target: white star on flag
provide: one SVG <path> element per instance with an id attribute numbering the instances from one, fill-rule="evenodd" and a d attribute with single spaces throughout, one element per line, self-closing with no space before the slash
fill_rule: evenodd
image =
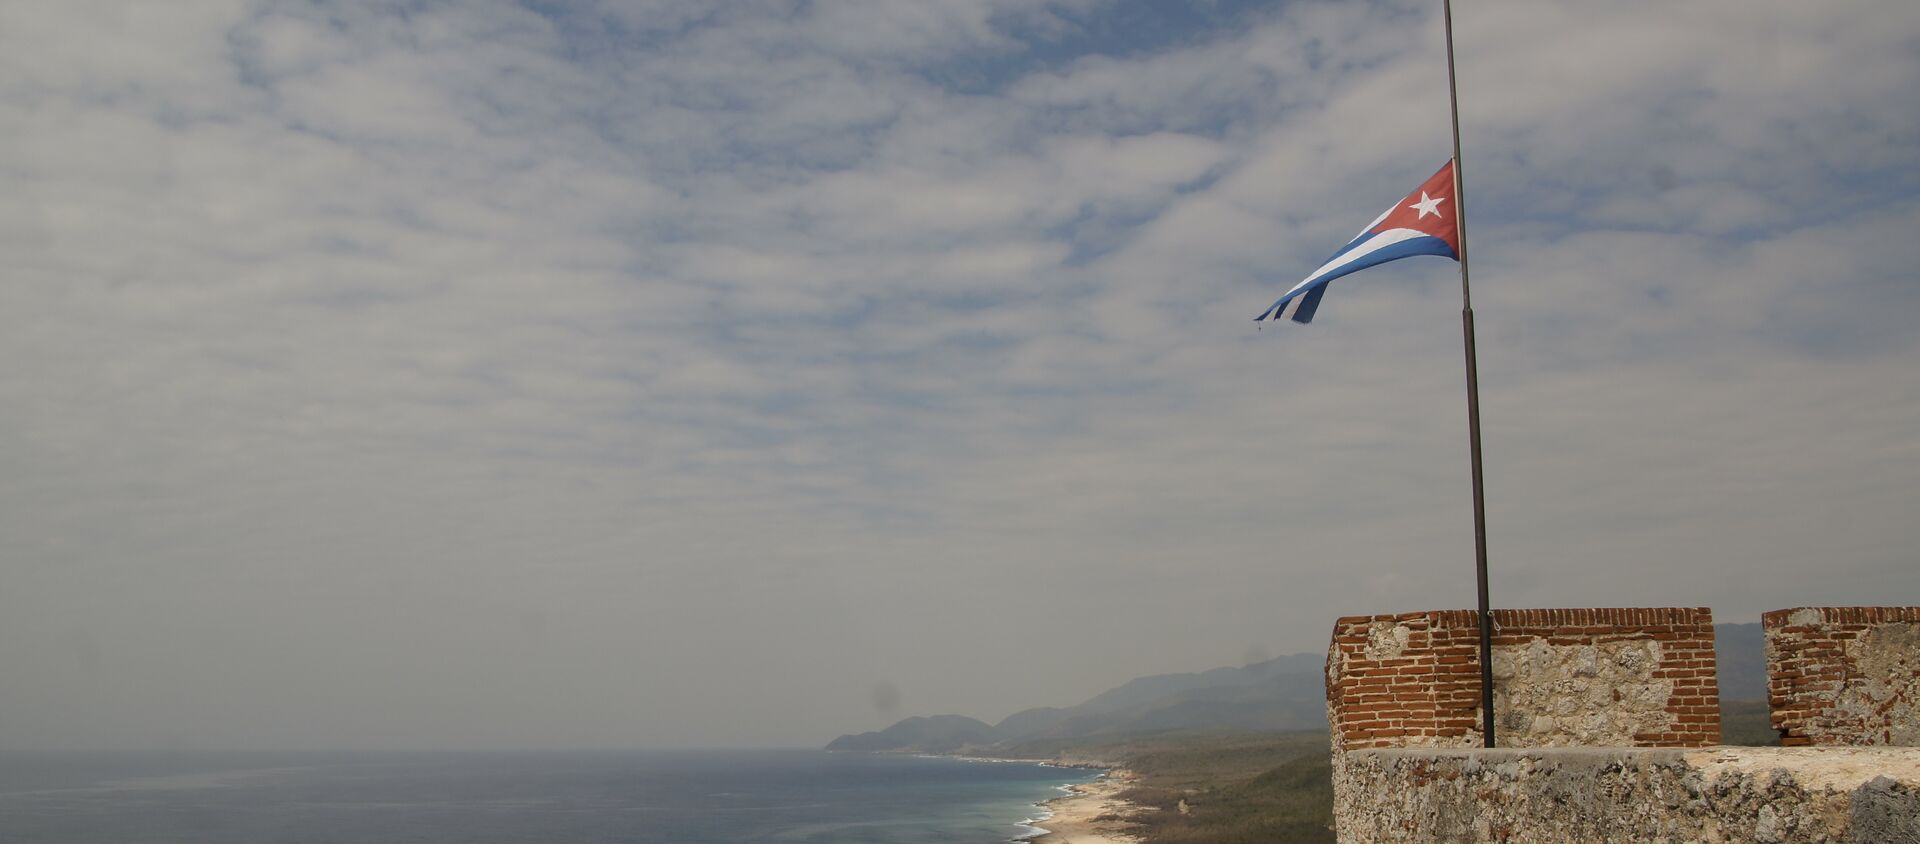
<path id="1" fill-rule="evenodd" d="M 1430 214 L 1440 216 L 1437 206 L 1446 199 L 1443 197 L 1432 197 L 1422 190 L 1422 200 L 1406 207 L 1420 211 L 1421 219 Z"/>

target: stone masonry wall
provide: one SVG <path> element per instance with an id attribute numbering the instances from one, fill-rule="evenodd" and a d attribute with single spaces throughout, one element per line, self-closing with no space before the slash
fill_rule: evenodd
<path id="1" fill-rule="evenodd" d="M 1920 607 L 1808 607 L 1773 611 L 1763 615 L 1772 725 L 1781 732 L 1783 745 L 1873 745 L 1920 746 Z"/>
<path id="2" fill-rule="evenodd" d="M 1493 657 L 1496 723 L 1502 747 L 1573 746 L 1706 746 L 1719 742 L 1718 692 L 1711 611 L 1704 608 L 1591 608 L 1494 611 Z M 1480 745 L 1478 612 L 1460 610 L 1345 617 L 1336 622 L 1327 663 L 1328 712 L 1336 751 L 1386 747 L 1470 747 Z"/>
<path id="3" fill-rule="evenodd" d="M 1862 844 L 1915 844 L 1920 841 L 1920 752 L 1902 748 L 1719 748 L 1700 750 L 1634 748 L 1392 749 L 1350 751 L 1335 768 L 1335 814 L 1341 843 L 1482 841 L 1515 844 L 1570 844 L 1574 842 L 1858 842 Z"/>

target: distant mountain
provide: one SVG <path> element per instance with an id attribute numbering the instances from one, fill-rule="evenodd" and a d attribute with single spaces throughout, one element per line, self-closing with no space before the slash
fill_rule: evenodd
<path id="1" fill-rule="evenodd" d="M 1139 678 L 1102 693 L 1076 706 L 1063 709 L 1026 710 L 1008 717 L 995 727 L 1002 741 L 1077 738 L 1094 735 L 1192 730 L 1284 730 L 1324 728 L 1324 655 L 1293 654 L 1239 668 L 1218 668 L 1203 672 L 1167 674 Z"/>
<path id="2" fill-rule="evenodd" d="M 1764 636 L 1761 624 L 1757 623 L 1715 624 L 1716 651 L 1721 698 L 1730 701 L 1764 700 L 1768 697 L 1764 650 Z"/>
<path id="3" fill-rule="evenodd" d="M 1024 710 L 1016 713 L 1002 720 L 995 728 L 998 734 L 1013 736 L 1039 735 L 1058 728 L 1077 717 L 1075 709 L 1047 707 Z"/>
<path id="4" fill-rule="evenodd" d="M 1192 730 L 1223 732 L 1250 731 L 1286 731 L 1325 727 L 1325 697 L 1320 673 L 1277 675 L 1273 682 L 1252 686 L 1217 686 L 1186 690 L 1121 713 L 1121 718 L 1101 732 L 1120 734 Z M 1022 738 L 1062 738 L 1070 736 L 1042 735 Z"/>
<path id="5" fill-rule="evenodd" d="M 828 750 L 875 750 L 946 752 L 964 748 L 982 750 L 992 746 L 1039 739 L 1070 739 L 1097 735 L 1179 731 L 1295 730 L 1325 727 L 1323 655 L 1294 654 L 1239 668 L 1219 668 L 1204 672 L 1157 675 L 1135 679 L 1072 707 L 1030 709 L 1012 714 L 995 726 L 956 715 L 906 719 L 884 730 L 841 737 L 828 744 Z"/>
<path id="6" fill-rule="evenodd" d="M 940 715 L 929 717 L 909 717 L 881 731 L 839 737 L 827 746 L 828 750 L 876 751 L 884 750 L 910 750 L 933 753 L 946 753 L 993 744 L 998 740 L 994 727 L 975 719 L 958 715 Z"/>
<path id="7" fill-rule="evenodd" d="M 1182 731 L 1199 732 L 1280 731 L 1325 728 L 1324 654 L 1300 653 L 1240 667 L 1223 667 L 1201 672 L 1154 675 L 1134 679 L 1069 708 L 1044 707 L 1019 711 L 994 725 L 957 715 L 909 718 L 880 731 L 839 737 L 827 746 L 831 750 L 880 750 L 930 752 L 980 751 L 1022 742 Z M 1762 630 L 1758 623 L 1715 625 L 1722 699 L 1732 701 L 1765 700 L 1766 688 Z"/>
<path id="8" fill-rule="evenodd" d="M 1135 708 L 1180 692 L 1201 688 L 1255 686 L 1268 685 L 1276 676 L 1310 674 L 1319 679 L 1324 669 L 1325 655 L 1303 653 L 1284 656 L 1238 668 L 1224 667 L 1203 672 L 1155 675 L 1136 679 L 1098 695 L 1074 708 L 1089 712 L 1115 712 Z"/>

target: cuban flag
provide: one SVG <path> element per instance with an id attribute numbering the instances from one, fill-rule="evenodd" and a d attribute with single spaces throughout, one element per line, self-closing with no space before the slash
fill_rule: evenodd
<path id="1" fill-rule="evenodd" d="M 1459 256 L 1453 162 L 1449 161 L 1432 177 L 1372 223 L 1317 270 L 1292 288 L 1254 321 L 1288 317 L 1301 324 L 1310 322 L 1330 281 L 1341 276 L 1385 262 L 1416 255 L 1438 255 L 1458 260 Z"/>

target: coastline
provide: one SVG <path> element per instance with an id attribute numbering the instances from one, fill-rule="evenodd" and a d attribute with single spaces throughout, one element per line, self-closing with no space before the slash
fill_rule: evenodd
<path id="1" fill-rule="evenodd" d="M 1138 775 L 1123 768 L 1113 768 L 1093 782 L 1066 786 L 1067 794 L 1042 804 L 1047 816 L 1029 823 L 1042 833 L 1026 840 L 1040 844 L 1138 844 L 1142 839 L 1128 832 L 1133 825 L 1125 819 L 1141 809 L 1119 798 L 1119 794 L 1132 786 Z"/>

